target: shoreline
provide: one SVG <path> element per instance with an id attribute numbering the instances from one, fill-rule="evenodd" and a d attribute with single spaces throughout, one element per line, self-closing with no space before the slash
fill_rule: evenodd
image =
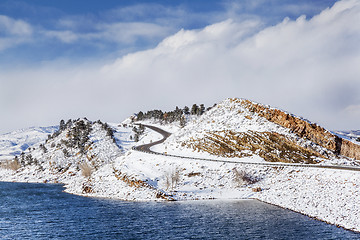
<path id="1" fill-rule="evenodd" d="M 108 196 L 98 196 L 91 194 L 80 194 L 67 191 L 66 184 L 59 182 L 58 183 L 48 182 L 45 183 L 40 181 L 5 181 L 1 180 L 0 182 L 7 183 L 27 183 L 31 184 L 52 185 L 62 185 L 62 192 L 72 195 L 88 198 L 100 199 L 105 200 L 111 200 L 127 202 L 136 202 L 140 203 L 145 202 L 192 202 L 215 201 L 223 202 L 230 201 L 257 201 L 274 206 L 297 213 L 312 219 L 323 222 L 327 224 L 332 225 L 345 230 L 360 234 L 359 230 L 347 228 L 338 224 L 327 221 L 318 217 L 312 216 L 303 212 L 295 210 L 285 206 L 282 206 L 272 202 L 266 201 L 256 197 L 240 198 L 214 198 L 192 199 L 185 199 L 171 200 L 173 201 L 168 200 L 146 199 L 142 199 L 134 200 L 124 199 Z"/>

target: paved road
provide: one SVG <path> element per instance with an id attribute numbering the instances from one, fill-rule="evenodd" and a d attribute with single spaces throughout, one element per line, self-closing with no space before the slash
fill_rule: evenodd
<path id="1" fill-rule="evenodd" d="M 163 143 L 171 134 L 171 133 L 165 131 L 157 127 L 152 126 L 148 125 L 143 125 L 142 123 L 143 126 L 151 129 L 159 133 L 163 136 L 163 139 L 160 140 L 155 142 L 150 143 L 143 145 L 133 147 L 133 149 L 139 151 L 154 154 L 161 154 L 156 152 L 155 152 L 150 149 L 152 146 Z M 139 125 L 138 123 L 137 125 Z"/>
<path id="2" fill-rule="evenodd" d="M 164 142 L 171 134 L 171 133 L 165 131 L 157 127 L 142 124 L 143 126 L 153 130 L 159 133 L 163 136 L 163 139 L 155 142 L 138 146 L 133 147 L 133 151 L 134 150 L 151 154 L 161 155 L 171 157 L 183 158 L 188 159 L 217 162 L 232 163 L 242 164 L 247 165 L 259 165 L 263 166 L 282 167 L 291 167 L 314 168 L 321 168 L 334 169 L 343 170 L 360 171 L 360 167 L 345 166 L 325 165 L 308 164 L 274 163 L 262 163 L 246 162 L 242 162 L 230 160 L 221 160 L 209 159 L 193 157 L 181 156 L 169 154 L 155 152 L 150 149 L 153 146 Z"/>

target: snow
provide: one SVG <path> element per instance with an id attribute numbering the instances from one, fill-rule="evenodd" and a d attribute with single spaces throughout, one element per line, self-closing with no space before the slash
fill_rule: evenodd
<path id="1" fill-rule="evenodd" d="M 355 130 L 351 131 L 335 131 L 332 133 L 340 137 L 348 140 L 356 144 L 360 145 L 360 130 Z"/>
<path id="2" fill-rule="evenodd" d="M 173 134 L 161 145 L 154 146 L 151 150 L 172 155 L 223 160 L 228 159 L 221 157 L 215 156 L 203 151 L 195 151 L 187 147 L 186 143 L 193 140 L 203 140 L 208 133 L 215 132 L 220 135 L 224 135 L 224 131 L 231 131 L 237 133 L 245 132 L 251 134 L 254 132 L 260 133 L 269 132 L 277 133 L 295 142 L 301 147 L 313 149 L 322 154 L 329 157 L 329 159 L 323 158 L 316 158 L 323 165 L 360 165 L 355 160 L 336 156 L 330 151 L 306 139 L 301 138 L 286 128 L 267 120 L 256 113 L 251 111 L 242 104 L 243 98 L 236 101 L 232 99 L 226 99 L 201 116 L 190 119 L 185 127 L 176 131 L 171 131 Z M 264 162 L 264 159 L 257 155 L 249 152 L 247 153 L 252 156 L 245 158 L 232 158 L 232 160 L 242 162 Z M 163 126 L 156 122 L 146 122 L 159 127 L 165 129 Z"/>
<path id="3" fill-rule="evenodd" d="M 49 134 L 51 134 L 57 130 L 59 126 L 53 126 L 49 127 L 34 127 L 26 129 L 17 130 L 6 134 L 0 135 L 0 161 L 3 160 L 11 159 L 15 156 L 21 154 L 19 153 L 26 151 L 30 147 L 32 147 L 46 140 Z"/>
<path id="4" fill-rule="evenodd" d="M 255 197 L 260 200 L 299 212 L 326 222 L 344 227 L 344 228 L 356 231 L 360 231 L 360 211 L 358 204 L 360 201 L 360 172 L 340 170 L 320 169 L 305 169 L 288 168 L 277 171 L 265 178 L 258 185 L 265 189 Z"/>
<path id="5" fill-rule="evenodd" d="M 248 131 L 272 131 L 296 138 L 288 130 L 267 121 L 241 107 L 226 100 L 200 117 L 192 117 L 184 128 L 180 128 L 177 123 L 165 125 L 151 120 L 142 122 L 142 124 L 153 125 L 173 133 L 164 143 L 153 147 L 153 151 L 181 156 L 208 158 L 219 160 L 229 160 L 233 162 L 208 161 L 143 153 L 132 150 L 133 146 L 156 141 L 163 138 L 160 134 L 147 128 L 138 142 L 134 142 L 132 129 L 135 125 L 129 120 L 120 124 L 113 123 L 108 125 L 114 129 L 115 144 L 98 123 L 93 123 L 90 134 L 91 148 L 85 157 L 72 152 L 70 157 L 65 157 L 61 150 L 50 145 L 56 145 L 66 138 L 66 131 L 62 133 L 56 138 L 43 143 L 48 150 L 45 154 L 39 147 L 31 151 L 32 156 L 40 162 L 43 169 L 35 165 L 24 167 L 16 171 L 0 168 L 0 181 L 33 182 L 64 183 L 67 193 L 93 197 L 100 197 L 136 201 L 195 200 L 220 199 L 256 199 L 296 211 L 329 223 L 360 232 L 360 210 L 358 206 L 360 199 L 360 171 L 349 171 L 330 169 L 247 165 L 240 162 L 265 162 L 258 156 L 254 155 L 249 157 L 232 159 L 218 157 L 202 152 L 196 152 L 181 146 L 181 142 L 191 137 L 202 137 L 208 131 L 221 130 Z M 97 163 L 90 177 L 83 176 L 77 167 L 80 163 L 89 162 L 88 156 L 93 156 Z M 253 183 L 246 183 L 237 177 L 237 172 L 244 172 L 253 179 Z M 68 164 L 72 165 L 64 172 L 55 171 L 55 166 L 64 169 Z M 6 147 L 1 149 L 0 154 L 8 153 Z M 11 139 L 11 135 L 7 135 L 6 139 Z M 83 189 L 92 190 L 87 192 Z"/>

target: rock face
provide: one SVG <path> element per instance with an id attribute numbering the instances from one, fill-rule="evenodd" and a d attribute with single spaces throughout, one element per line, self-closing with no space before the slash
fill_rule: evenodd
<path id="1" fill-rule="evenodd" d="M 355 160 L 360 160 L 360 145 L 355 144 L 347 140 L 341 138 L 335 135 L 323 128 L 313 123 L 310 123 L 298 117 L 292 115 L 288 113 L 282 111 L 278 109 L 274 109 L 263 105 L 254 103 L 248 100 L 232 99 L 232 101 L 239 101 L 241 105 L 242 105 L 251 111 L 268 120 L 289 129 L 300 137 L 306 138 L 319 145 L 327 149 L 332 151 L 336 154 L 340 154 L 347 157 L 357 159 Z"/>
<path id="2" fill-rule="evenodd" d="M 360 160 L 360 145 L 355 144 L 347 140 L 340 138 L 338 138 L 338 145 L 340 150 L 340 154 L 348 157 L 353 158 L 357 160 Z"/>
<path id="3" fill-rule="evenodd" d="M 275 132 L 258 132 L 252 131 L 244 132 L 222 131 L 213 131 L 205 134 L 204 138 L 195 140 L 193 138 L 183 145 L 196 150 L 200 150 L 217 156 L 234 158 L 235 157 L 242 158 L 257 155 L 269 162 L 301 163 L 308 163 L 313 164 L 318 163 L 317 158 L 327 158 L 316 151 L 301 146 L 299 145 L 291 139 L 285 136 Z"/>

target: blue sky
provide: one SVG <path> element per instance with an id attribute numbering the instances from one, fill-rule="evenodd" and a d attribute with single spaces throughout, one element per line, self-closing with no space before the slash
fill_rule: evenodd
<path id="1" fill-rule="evenodd" d="M 34 0 L 30 1 L 4 0 L 0 2 L 0 110 L 5 118 L 0 119 L 1 133 L 25 127 L 57 124 L 60 119 L 85 117 L 118 123 L 134 112 L 156 108 L 171 109 L 177 106 L 191 105 L 195 102 L 211 105 L 228 97 L 242 97 L 281 108 L 319 123 L 330 129 L 359 129 L 360 109 L 360 69 L 360 25 L 360 0 L 324 1 L 253 0 L 233 1 L 106 1 Z"/>
<path id="2" fill-rule="evenodd" d="M 300 1 L 296 3 L 292 1 L 216 1 L 212 0 L 204 1 L 116 1 L 109 0 L 103 1 L 89 0 L 85 1 L 55 0 L 39 0 L 25 1 L 9 0 L 0 2 L 0 14 L 9 21 L 14 21 L 24 25 L 21 32 L 13 33 L 10 29 L 2 31 L 2 37 L 11 39 L 7 46 L 0 47 L 0 62 L 7 67 L 23 65 L 35 65 L 44 61 L 53 61 L 57 59 L 67 60 L 71 59 L 71 62 L 94 61 L 99 58 L 104 59 L 116 58 L 127 53 L 154 47 L 164 38 L 182 29 L 196 29 L 231 18 L 241 18 L 260 17 L 265 25 L 275 24 L 285 17 L 296 18 L 302 14 L 311 17 L 327 7 L 332 5 L 334 1 Z"/>

